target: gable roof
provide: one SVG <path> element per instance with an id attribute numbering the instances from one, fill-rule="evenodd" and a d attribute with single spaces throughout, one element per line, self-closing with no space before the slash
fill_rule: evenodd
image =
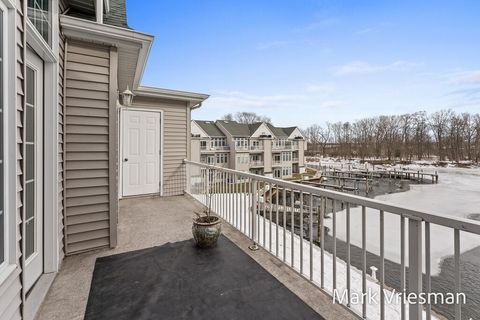
<path id="1" fill-rule="evenodd" d="M 194 121 L 208 136 L 213 137 L 225 137 L 225 136 L 221 130 L 216 126 L 215 122 L 211 121 L 195 120 Z"/>
<path id="2" fill-rule="evenodd" d="M 267 123 L 268 128 L 272 131 L 277 138 L 288 138 L 289 136 L 283 129 L 283 128 L 276 127 L 269 123 Z"/>
<path id="3" fill-rule="evenodd" d="M 253 135 L 262 124 L 262 122 L 258 122 L 258 123 L 249 124 L 248 127 L 249 127 L 250 135 Z"/>
<path id="4" fill-rule="evenodd" d="M 250 129 L 248 124 L 242 124 L 235 121 L 225 120 L 217 120 L 216 123 L 220 124 L 223 128 L 233 136 L 236 137 L 250 137 L 251 134 Z"/>
<path id="5" fill-rule="evenodd" d="M 297 127 L 289 127 L 285 128 L 282 128 L 285 133 L 289 136 L 295 131 L 296 128 L 297 130 Z"/>
<path id="6" fill-rule="evenodd" d="M 230 120 L 217 120 L 216 123 L 220 124 L 226 130 L 234 137 L 249 137 L 253 135 L 262 124 L 265 124 L 275 137 L 280 138 L 289 138 L 291 135 L 298 127 L 285 127 L 287 128 L 276 127 L 269 123 L 259 122 L 251 124 L 243 124 L 236 121 Z"/>

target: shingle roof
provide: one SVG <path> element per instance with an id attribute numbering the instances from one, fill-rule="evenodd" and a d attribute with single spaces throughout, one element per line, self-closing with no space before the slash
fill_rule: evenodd
<path id="1" fill-rule="evenodd" d="M 211 121 L 194 120 L 203 131 L 205 131 L 205 133 L 211 137 L 222 137 L 226 136 L 221 131 L 216 125 L 215 122 Z"/>
<path id="2" fill-rule="evenodd" d="M 249 137 L 261 126 L 262 122 L 259 122 L 251 124 L 242 124 L 235 121 L 227 120 L 217 120 L 216 123 L 218 123 L 226 129 L 232 136 L 237 137 Z M 276 137 L 281 138 L 288 138 L 293 132 L 297 127 L 285 127 L 287 128 L 276 127 L 269 123 L 266 123 L 267 126 Z"/>
<path id="3" fill-rule="evenodd" d="M 292 134 L 297 127 L 285 127 L 287 128 L 282 128 L 285 133 L 289 136 Z"/>
<path id="4" fill-rule="evenodd" d="M 126 0 L 110 0 L 110 10 L 108 13 L 104 13 L 103 19 L 105 24 L 125 28 L 130 28 L 127 21 L 126 6 Z M 72 3 L 70 9 L 67 14 L 69 16 L 92 21 L 95 21 L 95 12 L 83 11 L 81 7 L 75 6 L 75 3 Z"/>
<path id="5" fill-rule="evenodd" d="M 218 123 L 226 129 L 232 136 L 237 137 L 250 137 L 251 134 L 250 129 L 248 124 L 242 124 L 235 121 L 225 120 L 217 120 L 216 122 Z"/>
<path id="6" fill-rule="evenodd" d="M 275 136 L 281 138 L 288 137 L 289 135 L 283 129 L 283 128 L 276 127 L 269 123 L 267 123 L 267 125 L 271 131 L 272 131 Z"/>
<path id="7" fill-rule="evenodd" d="M 262 122 L 258 122 L 258 123 L 249 124 L 248 126 L 249 126 L 250 135 L 252 135 L 262 124 Z"/>

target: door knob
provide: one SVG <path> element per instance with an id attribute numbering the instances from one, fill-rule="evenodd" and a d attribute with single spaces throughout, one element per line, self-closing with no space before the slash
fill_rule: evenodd
<path id="1" fill-rule="evenodd" d="M 124 158 L 124 162 L 127 162 L 128 160 L 128 158 Z"/>

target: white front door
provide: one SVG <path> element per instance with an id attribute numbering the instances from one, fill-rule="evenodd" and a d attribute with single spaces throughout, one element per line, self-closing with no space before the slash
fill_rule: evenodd
<path id="1" fill-rule="evenodd" d="M 44 86 L 44 63 L 34 52 L 28 49 L 27 54 L 26 81 L 26 99 L 25 122 L 24 128 L 25 132 L 25 153 L 24 157 L 25 167 L 24 204 L 25 216 L 24 253 L 26 261 L 25 272 L 25 286 L 27 291 L 32 287 L 43 272 L 44 257 L 43 200 L 44 196 L 43 191 L 43 144 Z"/>
<path id="2" fill-rule="evenodd" d="M 160 112 L 137 111 L 127 110 L 123 112 L 122 136 L 123 135 L 122 147 L 123 153 L 121 161 L 123 166 L 122 175 L 122 184 L 123 196 L 129 196 L 136 195 L 160 193 L 160 146 L 161 142 L 160 119 Z"/>

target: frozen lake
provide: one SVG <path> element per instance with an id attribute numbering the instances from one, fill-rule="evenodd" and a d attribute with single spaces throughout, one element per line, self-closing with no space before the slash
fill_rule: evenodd
<path id="1" fill-rule="evenodd" d="M 450 168 L 420 167 L 427 172 L 439 171 L 439 184 L 412 185 L 409 191 L 378 196 L 376 199 L 424 212 L 464 218 L 480 213 L 480 169 Z M 453 230 L 439 226 L 431 225 L 432 274 L 438 274 L 441 260 L 453 254 Z M 392 214 L 385 214 L 385 254 L 386 258 L 398 263 L 400 262 L 400 218 Z M 376 254 L 380 253 L 379 215 L 377 210 L 367 210 L 367 250 Z M 351 208 L 351 220 L 352 228 L 351 241 L 353 245 L 361 246 L 361 229 L 354 226 L 361 226 L 361 207 Z M 480 236 L 468 234 L 461 232 L 461 251 L 464 252 L 480 245 Z M 345 241 L 345 211 L 337 213 L 337 237 Z M 331 219 L 326 219 L 326 225 L 331 228 Z"/>

